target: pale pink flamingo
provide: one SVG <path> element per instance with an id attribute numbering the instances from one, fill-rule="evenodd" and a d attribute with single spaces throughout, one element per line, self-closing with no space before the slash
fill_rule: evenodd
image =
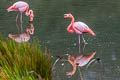
<path id="1" fill-rule="evenodd" d="M 26 31 L 20 34 L 9 34 L 8 37 L 12 39 L 13 40 L 14 40 L 19 43 L 24 42 L 26 42 L 30 40 L 30 35 L 33 35 L 34 33 L 34 27 L 32 23 L 30 23 L 30 29 L 28 28 L 27 27 Z"/>
<path id="2" fill-rule="evenodd" d="M 76 56 L 73 56 L 69 55 L 68 58 L 68 62 L 73 66 L 73 70 L 70 72 L 66 72 L 66 74 L 71 76 L 74 75 L 75 71 L 76 73 L 76 68 L 77 66 L 82 67 L 86 65 L 87 63 L 88 65 L 88 61 L 89 63 L 91 59 L 95 56 L 96 52 L 91 53 L 90 55 L 86 55 L 82 54 L 78 56 L 74 57 Z"/>
<path id="3" fill-rule="evenodd" d="M 19 12 L 16 17 L 16 23 L 18 18 L 20 12 L 21 15 L 21 19 L 20 20 L 22 24 L 22 13 L 25 13 L 26 16 L 30 16 L 30 21 L 33 21 L 34 15 L 33 10 L 29 10 L 29 4 L 23 1 L 20 1 L 16 2 L 6 10 L 9 12 L 12 11 L 18 11 Z"/>
<path id="4" fill-rule="evenodd" d="M 71 13 L 67 13 L 69 14 L 64 14 L 64 18 L 71 18 L 72 19 L 70 24 L 67 28 L 67 31 L 70 33 L 74 33 L 78 34 L 79 44 L 80 46 L 80 35 L 84 33 L 88 33 L 92 35 L 93 36 L 95 36 L 95 34 L 85 23 L 78 21 L 80 22 L 75 22 L 75 20 Z M 84 39 L 83 34 L 82 37 L 84 44 L 87 44 Z"/>

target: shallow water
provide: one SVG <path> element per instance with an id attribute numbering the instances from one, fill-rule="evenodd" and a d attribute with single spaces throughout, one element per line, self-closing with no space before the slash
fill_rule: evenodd
<path id="1" fill-rule="evenodd" d="M 34 1 L 25 0 L 30 4 L 30 8 L 34 10 L 35 17 L 33 22 L 35 29 L 35 33 L 31 38 L 31 39 L 35 38 L 39 39 L 40 43 L 41 46 L 45 46 L 51 50 L 53 56 L 57 56 L 57 55 L 61 56 L 65 54 L 69 53 L 72 55 L 78 55 L 78 42 L 77 35 L 75 34 L 69 34 L 66 29 L 70 22 L 70 19 L 64 19 L 63 17 L 65 13 L 72 13 L 74 16 L 76 21 L 82 21 L 86 23 L 96 34 L 96 36 L 94 37 L 88 34 L 85 34 L 85 38 L 88 43 L 85 48 L 84 50 L 84 54 L 89 54 L 95 51 L 96 51 L 96 56 L 94 57 L 100 57 L 101 61 L 101 64 L 96 63 L 89 66 L 89 67 L 86 71 L 84 66 L 81 70 L 84 80 L 120 80 L 120 51 L 120 43 L 119 45 L 120 37 L 119 39 L 120 33 L 120 27 L 119 29 L 120 21 L 120 1 L 118 0 L 32 0 Z M 16 12 L 11 12 L 9 13 L 5 10 L 16 1 L 14 0 L 1 0 L 0 7 L 0 31 L 3 35 L 7 37 L 9 33 L 14 33 L 12 34 L 18 33 L 18 30 L 15 23 L 15 18 L 17 14 Z M 53 80 L 80 80 L 79 74 L 78 70 L 70 79 L 67 75 L 66 77 L 66 72 L 72 70 L 72 66 L 67 62 L 59 61 L 56 65 L 54 70 L 53 71 Z M 29 18 L 24 15 L 23 16 L 23 25 L 24 31 L 28 26 L 29 28 L 29 24 L 28 20 Z M 53 57 L 53 62 L 58 58 L 54 57 Z M 64 62 L 64 66 L 60 65 Z"/>

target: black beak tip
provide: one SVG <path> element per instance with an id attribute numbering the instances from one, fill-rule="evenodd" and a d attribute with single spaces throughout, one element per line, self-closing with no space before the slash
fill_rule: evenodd
<path id="1" fill-rule="evenodd" d="M 67 14 L 64 14 L 64 16 L 67 16 Z"/>

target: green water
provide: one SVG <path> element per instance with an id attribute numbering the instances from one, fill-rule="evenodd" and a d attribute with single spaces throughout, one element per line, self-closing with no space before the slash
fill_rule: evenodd
<path id="1" fill-rule="evenodd" d="M 30 6 L 30 8 L 34 10 L 35 17 L 33 22 L 35 29 L 35 33 L 31 38 L 31 39 L 36 38 L 40 41 L 40 45 L 43 47 L 45 46 L 50 49 L 50 52 L 51 50 L 53 56 L 60 55 L 60 56 L 65 54 L 70 53 L 73 55 L 78 55 L 78 42 L 77 35 L 75 34 L 69 34 L 66 29 L 70 22 L 70 19 L 64 19 L 64 14 L 67 13 L 72 13 L 75 18 L 76 21 L 82 21 L 86 23 L 96 34 L 96 36 L 94 37 L 88 34 L 85 34 L 85 38 L 88 43 L 85 48 L 84 50 L 84 54 L 89 54 L 95 51 L 96 51 L 96 56 L 94 57 L 100 57 L 101 61 L 101 65 L 97 63 L 91 65 L 86 71 L 84 67 L 81 70 L 84 80 L 120 80 L 120 43 L 119 45 L 120 37 L 119 39 L 120 33 L 120 27 L 119 29 L 120 21 L 120 0 L 26 0 L 27 4 L 28 2 Z M 3 35 L 7 37 L 9 33 L 11 33 L 16 34 L 18 31 L 15 22 L 15 18 L 17 14 L 16 12 L 12 12 L 8 13 L 6 10 L 9 6 L 13 4 L 17 0 L 1 0 L 0 5 L 0 31 Z M 55 67 L 55 68 L 53 72 L 53 80 L 80 80 L 79 73 L 78 71 L 70 78 L 67 77 L 65 72 L 73 70 L 70 64 L 64 61 L 64 66 L 60 66 L 63 62 L 58 62 Z M 29 25 L 28 19 L 29 18 L 24 15 L 23 16 L 23 25 L 24 31 Z M 53 63 L 56 58 L 54 56 L 53 58 Z"/>

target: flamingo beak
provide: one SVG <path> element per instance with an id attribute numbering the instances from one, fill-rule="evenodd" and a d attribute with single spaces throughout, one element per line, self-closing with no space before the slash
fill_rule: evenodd
<path id="1" fill-rule="evenodd" d="M 67 18 L 67 14 L 64 14 L 64 18 Z"/>
<path id="2" fill-rule="evenodd" d="M 64 16 L 67 16 L 67 14 L 64 14 Z"/>
<path id="3" fill-rule="evenodd" d="M 14 10 L 14 8 L 15 7 L 11 6 L 6 10 L 9 12 Z"/>
<path id="4" fill-rule="evenodd" d="M 14 36 L 11 34 L 9 34 L 8 37 L 12 39 L 14 39 Z"/>

